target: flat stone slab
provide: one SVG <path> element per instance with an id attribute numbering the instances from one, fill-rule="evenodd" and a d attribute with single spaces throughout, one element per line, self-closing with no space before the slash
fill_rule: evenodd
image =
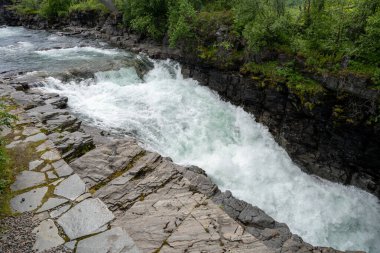
<path id="1" fill-rule="evenodd" d="M 41 159 L 49 161 L 56 161 L 61 159 L 61 157 L 58 151 L 52 150 L 45 152 L 41 157 Z"/>
<path id="2" fill-rule="evenodd" d="M 42 163 L 43 165 L 43 161 L 41 160 L 35 160 L 37 161 L 33 161 L 29 163 L 29 170 L 34 170 L 40 166 Z"/>
<path id="3" fill-rule="evenodd" d="M 22 135 L 27 136 L 35 135 L 36 134 L 40 133 L 40 130 L 38 128 L 32 127 L 26 127 L 22 133 Z"/>
<path id="4" fill-rule="evenodd" d="M 49 219 L 41 222 L 39 226 L 34 229 L 33 231 L 36 235 L 36 241 L 33 247 L 33 249 L 37 251 L 37 252 L 41 252 L 58 246 L 66 242 L 59 236 L 57 227 L 51 219 Z"/>
<path id="5" fill-rule="evenodd" d="M 63 181 L 57 186 L 54 192 L 55 195 L 61 196 L 71 200 L 75 200 L 78 197 L 86 192 L 86 186 L 85 184 L 76 173 Z"/>
<path id="6" fill-rule="evenodd" d="M 42 141 L 47 139 L 47 137 L 44 133 L 41 133 L 27 137 L 24 141 L 25 142 L 34 142 L 32 143 Z"/>
<path id="7" fill-rule="evenodd" d="M 54 173 L 53 171 L 49 171 L 46 173 L 49 179 L 54 179 L 58 178 Z"/>
<path id="8" fill-rule="evenodd" d="M 38 152 L 40 152 L 52 149 L 53 147 L 54 149 L 54 145 L 52 141 L 48 140 L 46 141 L 37 147 L 36 150 Z"/>
<path id="9" fill-rule="evenodd" d="M 51 211 L 50 213 L 50 217 L 52 218 L 56 218 L 58 217 L 71 208 L 71 205 L 69 204 L 66 205 L 61 207 L 56 210 Z"/>
<path id="10" fill-rule="evenodd" d="M 43 173 L 31 171 L 24 171 L 17 175 L 16 180 L 10 187 L 12 191 L 17 191 L 25 189 L 45 183 L 45 174 Z"/>
<path id="11" fill-rule="evenodd" d="M 41 205 L 42 200 L 48 189 L 48 187 L 41 187 L 43 188 L 38 188 L 16 196 L 10 202 L 12 210 L 16 212 L 21 212 L 21 213 L 34 210 L 40 205 Z"/>
<path id="12" fill-rule="evenodd" d="M 71 175 L 73 173 L 73 169 L 63 160 L 61 160 L 54 162 L 52 165 L 57 173 L 59 177 L 63 177 Z"/>
<path id="13" fill-rule="evenodd" d="M 87 238 L 78 242 L 76 253 L 118 253 L 122 252 L 135 253 L 141 252 L 137 248 L 133 241 L 129 236 L 123 229 L 119 227 L 115 227 L 110 230 L 94 236 Z"/>
<path id="14" fill-rule="evenodd" d="M 12 149 L 16 147 L 17 146 L 23 142 L 20 140 L 16 140 L 18 141 L 14 141 L 7 145 L 6 146 L 7 149 Z"/>
<path id="15" fill-rule="evenodd" d="M 42 205 L 43 206 L 36 211 L 39 212 L 43 212 L 54 208 L 67 202 L 69 201 L 67 199 L 57 198 L 50 198 Z"/>
<path id="16" fill-rule="evenodd" d="M 114 219 L 114 215 L 101 200 L 96 198 L 97 199 L 87 199 L 81 202 L 72 208 L 60 217 L 57 221 L 58 223 L 63 229 L 66 234 L 71 240 L 94 233 L 97 230 L 109 222 Z"/>

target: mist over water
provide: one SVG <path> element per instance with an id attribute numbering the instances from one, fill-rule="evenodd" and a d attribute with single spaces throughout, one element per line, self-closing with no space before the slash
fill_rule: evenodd
<path id="1" fill-rule="evenodd" d="M 64 82 L 52 76 L 45 79 L 46 86 L 42 89 L 48 92 L 56 92 L 69 98 L 69 106 L 84 121 L 100 128 L 121 133 L 129 133 L 135 136 L 149 148 L 172 158 L 177 163 L 187 165 L 196 165 L 206 170 L 222 190 L 231 190 L 235 196 L 261 208 L 278 221 L 287 223 L 293 233 L 299 234 L 305 241 L 314 245 L 329 246 L 342 250 L 364 250 L 374 253 L 380 252 L 380 206 L 378 200 L 368 193 L 353 187 L 347 187 L 320 179 L 303 173 L 291 160 L 283 149 L 276 144 L 266 127 L 255 122 L 254 117 L 240 108 L 221 100 L 218 95 L 207 88 L 199 85 L 195 80 L 182 78 L 179 64 L 169 61 L 155 61 L 155 67 L 141 79 L 133 67 L 125 67 L 96 73 L 93 78 Z M 95 69 L 100 65 L 131 59 L 135 57 L 127 52 L 103 47 L 98 43 L 92 44 L 74 39 L 42 32 L 38 33 L 18 28 L 0 28 L 0 50 L 6 51 L 6 57 L 0 58 L 0 70 L 25 69 L 32 71 L 49 70 L 53 72 L 59 69 L 63 71 L 74 66 L 86 65 Z M 12 47 L 19 47 L 23 49 L 11 51 Z M 33 61 L 37 62 L 32 68 L 29 64 Z"/>

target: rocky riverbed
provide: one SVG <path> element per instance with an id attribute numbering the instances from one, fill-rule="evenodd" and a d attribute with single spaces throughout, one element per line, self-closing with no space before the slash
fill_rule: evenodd
<path id="1" fill-rule="evenodd" d="M 15 83 L 11 75 L 0 80 L 0 95 L 11 105 L 16 108 L 11 112 L 18 117 L 15 129 L 4 130 L 1 134 L 9 140 L 7 148 L 21 152 L 31 152 L 35 155 L 28 163 L 28 169 L 20 173 L 11 187 L 15 195 L 10 204 L 13 211 L 22 214 L 19 218 L 7 219 L 1 222 L 5 229 L 0 239 L 2 252 L 41 252 L 45 250 L 52 252 L 252 252 L 339 252 L 332 249 L 312 246 L 290 232 L 286 224 L 278 223 L 258 208 L 233 197 L 230 192 L 221 192 L 201 168 L 195 167 L 184 167 L 174 164 L 171 160 L 141 147 L 133 138 L 112 136 L 105 137 L 101 131 L 93 128 L 81 127 L 81 122 L 66 109 L 67 98 L 52 94 L 48 94 L 28 88 L 28 83 Z M 23 229 L 15 229 L 20 223 Z"/>

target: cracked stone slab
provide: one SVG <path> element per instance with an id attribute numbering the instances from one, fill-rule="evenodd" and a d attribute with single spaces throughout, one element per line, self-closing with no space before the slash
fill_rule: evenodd
<path id="1" fill-rule="evenodd" d="M 59 177 L 63 177 L 71 175 L 74 171 L 73 170 L 65 161 L 61 159 L 61 160 L 54 162 L 52 165 L 57 173 Z"/>
<path id="2" fill-rule="evenodd" d="M 57 198 L 49 198 L 37 211 L 37 213 L 46 211 L 54 208 L 58 206 L 68 202 L 68 200 L 67 199 Z"/>
<path id="3" fill-rule="evenodd" d="M 47 136 L 43 133 L 38 133 L 38 134 L 27 137 L 24 141 L 25 142 L 33 142 L 33 143 L 46 140 L 47 138 Z"/>
<path id="4" fill-rule="evenodd" d="M 54 173 L 53 171 L 49 171 L 45 174 L 47 174 L 48 179 L 54 179 L 58 178 Z"/>
<path id="5" fill-rule="evenodd" d="M 29 163 L 29 170 L 34 170 L 40 166 L 42 163 L 43 165 L 43 161 L 41 160 L 36 160 Z"/>
<path id="6" fill-rule="evenodd" d="M 140 252 L 137 248 L 133 241 L 129 236 L 123 229 L 119 227 L 115 227 L 107 231 L 80 241 L 78 243 L 76 252 L 79 253 L 122 253 L 120 252 L 129 253 L 138 253 Z"/>
<path id="7" fill-rule="evenodd" d="M 48 164 L 39 171 L 44 172 L 51 170 L 52 168 L 53 167 L 49 164 Z"/>
<path id="8" fill-rule="evenodd" d="M 99 199 L 87 199 L 75 206 L 68 211 L 64 214 L 57 220 L 58 224 L 62 227 L 66 234 L 71 240 L 94 233 L 97 230 L 109 222 L 114 219 L 113 213 L 109 211 L 106 205 Z"/>
<path id="9" fill-rule="evenodd" d="M 38 188 L 16 196 L 10 202 L 12 210 L 16 212 L 21 212 L 21 213 L 34 210 L 40 205 L 41 205 L 42 200 L 48 189 L 47 187 L 41 187 L 43 188 Z"/>
<path id="10" fill-rule="evenodd" d="M 34 229 L 33 231 L 36 235 L 36 241 L 33 247 L 33 249 L 37 251 L 37 252 L 41 252 L 49 249 L 54 248 L 66 242 L 59 236 L 57 227 L 51 219 L 49 219 L 41 222 L 39 226 Z"/>
<path id="11" fill-rule="evenodd" d="M 86 192 L 86 186 L 85 184 L 76 173 L 63 181 L 55 188 L 54 194 L 60 196 L 64 197 L 71 200 L 75 200 L 78 197 Z"/>
<path id="12" fill-rule="evenodd" d="M 12 191 L 17 191 L 21 190 L 40 185 L 46 182 L 45 179 L 45 174 L 43 173 L 31 171 L 22 171 L 18 176 L 17 174 L 16 180 L 10 187 Z"/>
<path id="13" fill-rule="evenodd" d="M 137 145 L 136 141 L 131 139 L 127 139 L 125 140 L 121 140 L 113 141 L 106 145 L 97 148 L 85 154 L 70 164 L 74 171 L 79 174 L 86 184 L 90 188 L 106 180 L 114 173 L 122 170 L 126 168 L 135 156 L 143 152 L 143 149 Z"/>
<path id="14" fill-rule="evenodd" d="M 71 241 L 64 244 L 64 247 L 70 250 L 74 251 L 75 247 L 77 243 L 77 241 L 75 240 L 73 241 Z"/>
<path id="15" fill-rule="evenodd" d="M 191 215 L 186 218 L 183 222 L 170 236 L 166 241 L 167 245 L 162 248 L 162 252 L 233 252 L 249 252 L 266 253 L 273 252 L 273 250 L 269 249 L 257 238 L 245 231 L 243 227 L 225 213 L 216 205 L 211 201 L 209 200 L 201 205 L 192 210 Z"/>
<path id="16" fill-rule="evenodd" d="M 54 150 L 52 150 L 45 152 L 41 157 L 41 159 L 49 161 L 56 161 L 61 159 L 61 157 L 58 151 Z"/>
<path id="17" fill-rule="evenodd" d="M 143 252 L 152 252 L 160 248 L 166 239 L 186 218 L 196 206 L 204 200 L 205 196 L 200 194 L 189 191 L 187 179 L 170 182 L 155 193 L 146 196 L 144 200 L 136 202 L 131 208 L 123 212 L 124 214 L 116 219 L 111 226 L 120 226 L 126 230 L 134 241 L 139 249 Z"/>
<path id="18" fill-rule="evenodd" d="M 58 217 L 71 208 L 71 206 L 72 205 L 68 204 L 66 205 L 65 205 L 61 207 L 56 210 L 51 211 L 50 213 L 50 217 L 52 218 L 56 218 Z"/>

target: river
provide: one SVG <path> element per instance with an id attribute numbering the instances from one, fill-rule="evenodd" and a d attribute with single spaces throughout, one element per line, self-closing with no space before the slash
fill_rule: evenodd
<path id="1" fill-rule="evenodd" d="M 89 124 L 114 133 L 134 135 L 146 148 L 172 158 L 176 163 L 184 165 L 196 165 L 204 169 L 222 190 L 231 190 L 235 196 L 259 207 L 278 221 L 286 223 L 293 233 L 300 235 L 306 242 L 320 246 L 328 246 L 343 250 L 364 250 L 371 253 L 380 252 L 380 205 L 378 199 L 370 194 L 357 188 L 330 182 L 304 173 L 291 160 L 284 149 L 276 143 L 266 127 L 256 122 L 254 116 L 246 112 L 241 108 L 224 101 L 214 92 L 192 79 L 184 78 L 181 73 L 181 67 L 178 63 L 168 60 L 155 60 L 153 69 L 140 78 L 131 62 L 138 60 L 140 56 L 122 50 L 111 48 L 102 42 L 62 36 L 41 31 L 33 31 L 22 28 L 2 27 L 0 31 L 0 72 L 17 71 L 26 71 L 26 75 L 44 77 L 43 87 L 38 88 L 48 92 L 54 92 L 68 97 L 70 109 L 82 120 Z M 88 73 L 85 75 L 65 75 L 61 73 Z"/>

